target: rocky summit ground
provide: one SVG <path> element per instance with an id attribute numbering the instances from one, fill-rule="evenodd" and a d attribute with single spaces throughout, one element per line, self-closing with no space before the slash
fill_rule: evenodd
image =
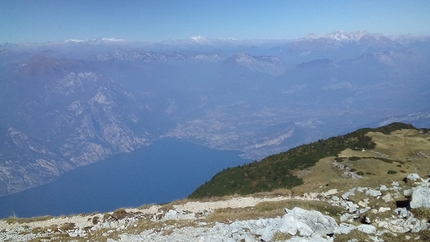
<path id="1" fill-rule="evenodd" d="M 318 193 L 306 193 L 300 196 L 294 196 L 290 194 L 277 194 L 243 197 L 233 197 L 209 201 L 179 201 L 164 205 L 150 205 L 137 208 L 119 209 L 111 213 L 54 217 L 43 217 L 28 219 L 11 218 L 0 221 L 0 241 L 7 241 L 209 241 L 412 241 L 428 241 L 430 237 L 429 225 L 430 189 L 429 177 L 423 178 L 413 173 L 406 176 L 404 180 L 397 181 L 377 187 L 357 187 L 345 190 L 337 189 L 328 189 Z M 402 200 L 407 196 L 411 200 Z"/>
<path id="2" fill-rule="evenodd" d="M 0 220 L 0 241 L 179 241 L 351 241 L 430 241 L 430 138 L 429 134 L 413 129 L 402 129 L 385 134 L 378 132 L 370 132 L 366 134 L 376 143 L 375 150 L 344 150 L 335 157 L 326 157 L 317 162 L 315 166 L 295 171 L 294 174 L 303 179 L 303 184 L 290 190 L 283 189 L 264 193 L 257 193 L 247 196 L 230 196 L 195 200 L 186 199 L 162 205 L 147 205 L 137 208 L 123 208 L 110 212 L 55 217 L 21 218 L 12 217 L 7 219 Z"/>

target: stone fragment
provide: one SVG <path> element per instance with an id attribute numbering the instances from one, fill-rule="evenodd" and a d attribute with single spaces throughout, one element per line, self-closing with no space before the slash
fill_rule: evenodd
<path id="1" fill-rule="evenodd" d="M 393 202 L 394 200 L 391 194 L 392 193 L 388 193 L 386 194 L 380 198 L 386 202 L 386 203 Z"/>
<path id="2" fill-rule="evenodd" d="M 412 198 L 410 203 L 410 207 L 412 208 L 416 208 L 421 207 L 430 208 L 430 188 L 426 187 L 418 187 L 414 189 L 412 193 Z"/>
<path id="3" fill-rule="evenodd" d="M 364 224 L 362 224 L 357 227 L 357 230 L 368 234 L 375 234 L 376 232 L 376 227 L 372 225 Z"/>
<path id="4" fill-rule="evenodd" d="M 350 201 L 348 201 L 347 204 L 347 208 L 350 213 L 355 213 L 353 212 L 357 211 L 358 207 L 357 205 Z"/>
<path id="5" fill-rule="evenodd" d="M 338 193 L 338 190 L 336 189 L 331 189 L 328 191 L 323 193 L 324 196 L 330 196 Z"/>
<path id="6" fill-rule="evenodd" d="M 356 225 L 355 227 L 354 225 L 345 223 L 341 223 L 337 228 L 336 226 L 334 233 L 337 234 L 349 234 L 352 230 L 356 229 Z"/>
<path id="7" fill-rule="evenodd" d="M 407 180 L 416 181 L 421 178 L 420 177 L 419 175 L 415 173 L 413 173 L 409 174 L 406 178 Z"/>
<path id="8" fill-rule="evenodd" d="M 411 214 L 406 208 L 402 207 L 404 208 L 399 208 L 395 209 L 395 213 L 401 218 L 405 218 L 410 217 Z"/>
<path id="9" fill-rule="evenodd" d="M 324 236 L 333 233 L 336 226 L 338 226 L 336 222 L 332 217 L 326 216 L 319 212 L 313 210 L 309 211 L 296 207 L 291 210 L 285 209 L 286 213 L 282 218 L 282 223 L 279 229 L 280 232 L 284 233 L 288 233 L 292 235 L 296 235 L 297 233 L 302 236 L 313 236 L 317 235 Z"/>
<path id="10" fill-rule="evenodd" d="M 354 195 L 355 188 L 350 189 L 347 193 L 346 191 L 342 196 L 342 197 L 344 200 L 348 200 L 349 198 L 349 196 Z"/>
<path id="11" fill-rule="evenodd" d="M 379 213 L 383 213 L 384 212 L 389 211 L 392 209 L 389 207 L 380 207 L 378 210 Z"/>
<path id="12" fill-rule="evenodd" d="M 407 190 L 403 190 L 403 195 L 407 197 L 411 196 L 413 191 L 411 190 L 413 189 L 405 189 Z"/>
<path id="13" fill-rule="evenodd" d="M 366 191 L 366 195 L 373 196 L 371 197 L 376 197 L 382 195 L 382 193 L 378 190 L 377 190 L 370 189 Z"/>

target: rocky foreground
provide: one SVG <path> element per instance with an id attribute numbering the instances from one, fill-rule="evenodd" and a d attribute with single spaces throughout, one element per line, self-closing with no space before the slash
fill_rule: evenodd
<path id="1" fill-rule="evenodd" d="M 28 219 L 11 218 L 0 221 L 0 241 L 7 241 L 208 241 L 430 241 L 429 221 L 430 215 L 430 178 L 420 178 L 417 174 L 413 173 L 406 176 L 404 180 L 374 187 L 357 187 L 343 191 L 339 189 L 328 189 L 318 193 L 306 193 L 299 196 L 286 195 L 250 197 L 236 197 L 213 201 L 185 201 L 162 205 L 151 205 L 129 209 L 118 209 L 112 213 L 54 217 L 44 217 Z M 283 204 L 294 204 L 288 208 L 277 208 Z M 264 213 L 272 209 L 277 211 L 273 214 Z"/>

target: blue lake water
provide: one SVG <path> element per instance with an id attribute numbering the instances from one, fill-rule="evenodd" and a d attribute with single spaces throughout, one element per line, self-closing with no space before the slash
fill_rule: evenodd
<path id="1" fill-rule="evenodd" d="M 0 218 L 9 217 L 13 215 L 20 217 L 28 217 L 46 215 L 62 215 L 111 211 L 121 207 L 137 207 L 144 204 L 163 203 L 186 197 L 202 184 L 224 168 L 235 166 L 251 162 L 240 157 L 241 152 L 231 151 L 221 151 L 184 141 L 172 139 L 162 139 L 147 147 L 128 153 L 116 155 L 103 161 L 76 169 L 65 174 L 52 183 L 26 190 L 22 192 L 0 197 Z"/>

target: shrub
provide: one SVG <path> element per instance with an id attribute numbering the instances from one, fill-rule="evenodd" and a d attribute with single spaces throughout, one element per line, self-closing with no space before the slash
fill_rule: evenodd
<path id="1" fill-rule="evenodd" d="M 396 174 L 398 172 L 391 170 L 390 170 L 386 173 L 389 174 Z"/>
<path id="2" fill-rule="evenodd" d="M 119 220 L 127 217 L 128 215 L 128 214 L 124 208 L 120 208 L 116 210 L 115 210 L 111 216 L 111 218 L 115 220 Z"/>
<path id="3" fill-rule="evenodd" d="M 100 217 L 96 216 L 94 218 L 93 216 L 92 222 L 95 226 L 98 222 L 99 224 L 99 218 Z"/>
<path id="4" fill-rule="evenodd" d="M 75 227 L 75 223 L 66 223 L 62 225 L 61 224 L 60 230 L 64 231 L 73 230 Z"/>

